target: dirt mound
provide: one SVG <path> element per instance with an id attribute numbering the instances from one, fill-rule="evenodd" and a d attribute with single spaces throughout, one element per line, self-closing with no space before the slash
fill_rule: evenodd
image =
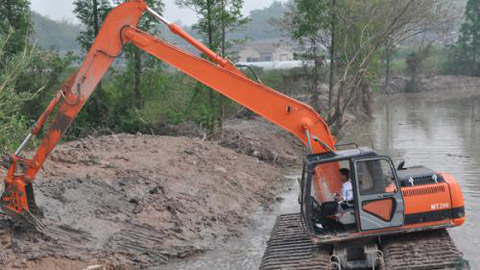
<path id="1" fill-rule="evenodd" d="M 269 163 L 284 166 L 296 166 L 301 165 L 304 154 L 304 147 L 299 140 L 284 130 L 261 118 L 248 119 L 250 120 L 240 119 L 234 119 L 226 123 L 219 144 L 234 150 L 238 153 L 252 156 Z"/>
<path id="2" fill-rule="evenodd" d="M 181 137 L 163 137 L 140 135 L 115 135 L 96 138 L 90 138 L 64 144 L 59 146 L 34 184 L 38 204 L 44 212 L 44 221 L 49 229 L 44 236 L 14 225 L 9 218 L 0 219 L 0 269 L 83 269 L 92 264 L 106 264 L 108 269 L 139 269 L 162 264 L 172 258 L 181 258 L 210 249 L 217 244 L 239 234 L 239 229 L 248 224 L 248 216 L 260 206 L 265 206 L 274 201 L 276 191 L 283 187 L 285 182 L 281 169 L 209 142 Z"/>

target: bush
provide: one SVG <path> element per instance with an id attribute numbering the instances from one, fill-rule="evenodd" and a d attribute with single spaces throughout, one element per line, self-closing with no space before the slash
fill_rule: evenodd
<path id="1" fill-rule="evenodd" d="M 15 91 L 15 84 L 20 74 L 30 61 L 31 51 L 26 49 L 24 52 L 17 55 L 6 55 L 3 49 L 9 38 L 4 36 L 0 38 L 0 65 L 0 149 L 2 152 L 11 151 L 16 147 L 18 143 L 26 134 L 26 122 L 21 113 L 22 106 L 29 97 L 30 95 L 20 94 Z"/>

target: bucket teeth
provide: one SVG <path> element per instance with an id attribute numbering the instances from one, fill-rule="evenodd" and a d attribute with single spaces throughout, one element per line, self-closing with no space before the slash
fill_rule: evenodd
<path id="1" fill-rule="evenodd" d="M 37 216 L 38 217 L 43 218 L 43 213 L 37 205 L 35 199 L 33 187 L 31 183 L 30 183 L 25 186 L 27 198 L 28 206 L 28 208 L 31 213 L 32 214 Z"/>
<path id="2" fill-rule="evenodd" d="M 22 215 L 23 219 L 37 231 L 43 234 L 44 232 L 45 234 L 46 226 L 43 222 L 38 216 L 34 214 L 30 211 L 25 211 Z"/>
<path id="3" fill-rule="evenodd" d="M 16 183 L 18 185 L 10 186 L 4 193 L 0 201 L 0 205 L 5 214 L 15 219 L 25 222 L 31 226 L 32 228 L 41 233 L 44 233 L 46 228 L 45 224 L 43 223 L 41 219 L 43 215 L 42 211 L 37 207 L 35 200 L 34 194 L 33 187 L 31 183 L 25 185 Z"/>
<path id="4" fill-rule="evenodd" d="M 38 232 L 42 233 L 42 235 L 45 231 L 47 227 L 46 226 L 43 222 L 40 217 L 28 210 L 23 211 L 21 214 L 14 212 L 7 208 L 3 207 L 2 208 L 3 212 L 15 220 L 21 221 L 22 222 L 26 222 L 32 228 Z"/>

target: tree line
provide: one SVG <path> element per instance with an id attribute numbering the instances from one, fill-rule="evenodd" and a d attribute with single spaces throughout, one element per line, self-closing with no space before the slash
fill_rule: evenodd
<path id="1" fill-rule="evenodd" d="M 290 88 L 300 88 L 307 94 L 309 102 L 325 117 L 336 133 L 346 124 L 345 113 L 368 116 L 371 112 L 372 94 L 382 76 L 388 81 L 392 56 L 403 41 L 430 31 L 444 31 L 455 17 L 447 1 L 439 0 L 291 0 L 282 16 L 274 20 L 268 19 L 270 26 L 281 29 L 285 37 L 294 41 L 298 46 L 295 51 L 296 57 L 308 63 L 303 68 L 286 71 L 257 71 L 266 77 L 263 81 L 270 86 L 290 94 Z M 93 96 L 67 135 L 68 140 L 88 135 L 116 132 L 164 134 L 177 134 L 187 129 L 203 134 L 207 138 L 214 138 L 220 135 L 225 119 L 238 114 L 239 106 L 183 74 L 173 71 L 157 60 L 131 45 L 127 45 L 121 57 L 98 86 Z M 11 150 L 27 131 L 32 122 L 42 111 L 58 89 L 79 64 L 81 57 L 71 54 L 61 54 L 54 50 L 36 47 L 32 39 L 33 31 L 29 0 L 4 0 L 0 6 L 0 146 L 5 150 Z M 176 0 L 177 5 L 194 9 L 199 20 L 193 27 L 200 39 L 210 48 L 222 56 L 233 58 L 230 48 L 237 42 L 241 42 L 245 37 L 241 35 L 250 19 L 242 14 L 243 0 Z M 74 12 L 83 27 L 77 38 L 84 54 L 88 51 L 106 16 L 113 7 L 110 0 L 76 0 Z M 460 40 L 452 48 L 450 61 L 460 61 L 466 65 L 478 62 L 478 35 L 476 17 L 472 14 L 478 14 L 478 0 L 469 0 L 465 22 Z M 138 27 L 159 36 L 165 30 L 148 16 L 143 16 Z M 149 6 L 162 14 L 165 3 L 161 0 L 147 0 Z M 272 8 L 278 13 L 283 8 L 274 4 Z M 114 0 L 114 4 L 121 4 L 122 0 Z M 326 90 L 321 86 L 328 83 Z"/>
<path id="2" fill-rule="evenodd" d="M 173 72 L 157 60 L 131 45 L 126 45 L 117 65 L 112 68 L 98 86 L 94 94 L 67 135 L 67 139 L 112 132 L 146 133 L 163 134 L 175 131 L 175 126 L 184 122 L 193 123 L 188 127 L 200 131 L 211 137 L 219 132 L 227 113 L 232 105 L 217 94 L 178 72 Z M 62 82 L 77 68 L 83 57 L 71 54 L 63 55 L 52 49 L 37 47 L 32 39 L 33 31 L 29 0 L 7 0 L 0 3 L 1 26 L 0 39 L 2 62 L 0 79 L 2 87 L 0 93 L 2 101 L 0 108 L 1 139 L 0 144 L 3 150 L 11 150 L 27 132 L 28 128 L 60 87 Z M 222 1 L 204 0 L 202 1 L 177 1 L 178 5 L 196 9 L 199 19 L 194 27 L 196 31 L 211 49 L 226 57 L 227 51 L 233 41 L 227 38 L 227 34 L 249 21 L 242 14 L 243 0 L 226 0 Z M 77 38 L 84 54 L 88 51 L 108 13 L 113 9 L 112 1 L 102 0 L 75 0 L 73 11 L 83 26 Z M 138 27 L 153 34 L 158 34 L 162 29 L 154 19 L 148 16 L 142 16 Z M 146 0 L 147 4 L 159 13 L 163 12 L 164 3 L 160 0 Z M 114 0 L 114 5 L 121 4 L 122 0 Z"/>
<path id="3" fill-rule="evenodd" d="M 445 73 L 457 75 L 476 76 L 480 76 L 480 58 L 479 60 L 480 52 L 480 0 L 468 0 L 467 3 L 464 16 L 465 20 L 461 27 L 459 40 L 449 48 L 448 60 L 445 67 Z"/>
<path id="4" fill-rule="evenodd" d="M 296 0 L 290 3 L 290 9 L 280 21 L 285 32 L 300 44 L 300 57 L 311 63 L 307 71 L 310 77 L 308 88 L 312 96 L 312 105 L 320 112 L 335 131 L 339 132 L 347 122 L 344 118 L 347 111 L 359 117 L 371 115 L 372 96 L 374 89 L 378 89 L 380 78 L 384 76 L 387 85 L 390 75 L 391 57 L 402 42 L 428 32 L 441 31 L 450 31 L 445 27 L 450 27 L 456 18 L 451 5 L 448 1 L 436 0 L 384 0 L 380 1 L 366 0 L 357 1 L 341 0 Z M 320 85 L 327 80 L 328 88 L 325 92 Z"/>

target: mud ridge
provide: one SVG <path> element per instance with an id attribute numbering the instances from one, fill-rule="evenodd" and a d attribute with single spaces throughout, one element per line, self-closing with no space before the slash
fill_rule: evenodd
<path id="1" fill-rule="evenodd" d="M 183 258 L 209 250 L 233 237 L 238 237 L 242 228 L 249 225 L 249 216 L 260 207 L 267 207 L 276 201 L 275 194 L 288 185 L 282 168 L 263 162 L 261 158 L 245 155 L 211 142 L 182 137 L 176 137 L 120 134 L 95 138 L 88 138 L 63 144 L 52 155 L 34 184 L 37 202 L 44 214 L 44 221 L 48 228 L 44 235 L 34 232 L 4 216 L 0 216 L 0 269 L 34 269 L 39 270 L 84 269 L 90 265 L 101 264 L 106 269 L 142 269 L 163 264 L 174 258 Z"/>

